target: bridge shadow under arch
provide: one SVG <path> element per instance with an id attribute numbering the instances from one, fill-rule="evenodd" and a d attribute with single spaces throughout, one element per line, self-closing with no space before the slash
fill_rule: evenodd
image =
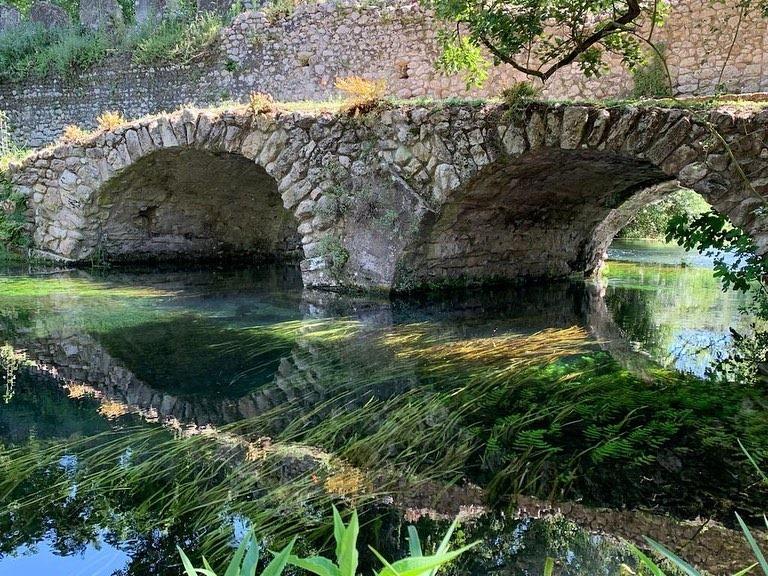
<path id="1" fill-rule="evenodd" d="M 455 280 L 474 281 L 491 281 L 565 277 L 575 273 L 591 273 L 600 266 L 605 250 L 613 237 L 634 215 L 638 210 L 677 188 L 676 181 L 651 162 L 614 152 L 584 149 L 540 148 L 517 157 L 502 157 L 484 167 L 471 179 L 453 191 L 439 212 L 425 219 L 414 243 L 405 253 L 400 271 L 420 283 L 450 282 Z"/>
<path id="2" fill-rule="evenodd" d="M 285 209 L 275 181 L 262 167 L 240 154 L 181 147 L 157 150 L 143 157 L 107 181 L 93 198 L 99 219 L 95 250 L 106 260 L 132 261 L 241 258 L 293 260 L 302 258 L 301 240 L 294 215 Z"/>

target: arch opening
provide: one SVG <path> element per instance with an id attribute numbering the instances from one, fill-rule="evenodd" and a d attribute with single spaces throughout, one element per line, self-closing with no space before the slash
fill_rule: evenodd
<path id="1" fill-rule="evenodd" d="M 93 249 L 107 260 L 128 262 L 162 260 L 204 260 L 245 258 L 261 260 L 299 260 L 303 254 L 295 216 L 284 208 L 275 180 L 260 166 L 239 154 L 182 148 L 172 148 L 155 152 L 139 160 L 113 178 L 102 187 L 96 199 L 99 222 Z"/>
<path id="2" fill-rule="evenodd" d="M 583 149 L 567 150 L 542 148 L 516 158 L 503 158 L 485 167 L 471 180 L 451 193 L 440 213 L 424 223 L 414 246 L 404 257 L 401 274 L 411 274 L 420 283 L 445 282 L 460 279 L 467 281 L 512 280 L 564 277 L 576 273 L 589 273 L 598 267 L 604 251 L 616 231 L 604 223 L 625 210 L 628 202 L 641 206 L 663 193 L 671 177 L 649 162 L 610 152 Z"/>

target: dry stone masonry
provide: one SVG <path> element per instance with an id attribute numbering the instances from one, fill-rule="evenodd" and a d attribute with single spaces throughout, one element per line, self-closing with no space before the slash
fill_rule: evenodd
<path id="1" fill-rule="evenodd" d="M 13 185 L 29 199 L 29 223 L 38 253 L 57 259 L 83 261 L 98 255 L 108 259 L 242 256 L 299 257 L 305 285 L 389 290 L 430 283 L 565 276 L 597 269 L 609 240 L 628 219 L 643 195 L 668 193 L 670 187 L 658 185 L 676 181 L 701 193 L 714 207 L 753 235 L 763 251 L 768 245 L 768 228 L 758 209 L 768 188 L 768 113 L 720 110 L 698 114 L 677 109 L 567 105 L 534 105 L 514 115 L 497 105 L 440 105 L 388 107 L 358 118 L 328 113 L 252 113 L 245 108 L 202 110 L 192 108 L 135 121 L 80 143 L 63 143 L 41 150 L 10 170 Z M 731 149 L 711 135 L 715 126 Z"/>
<path id="2" fill-rule="evenodd" d="M 105 110 L 118 110 L 131 119 L 189 105 L 204 107 L 226 100 L 245 101 L 253 90 L 269 93 L 279 100 L 327 99 L 339 96 L 333 85 L 337 77 L 356 75 L 385 79 L 392 95 L 401 98 L 471 96 L 493 96 L 519 76 L 507 66 L 495 67 L 485 88 L 468 90 L 461 76 L 444 76 L 433 67 L 439 50 L 434 35 L 439 24 L 414 0 L 373 1 L 342 0 L 299 4 L 289 16 L 278 16 L 266 9 L 245 11 L 220 33 L 220 41 L 208 57 L 192 63 L 146 67 L 131 64 L 129 56 L 121 55 L 72 78 L 55 78 L 0 85 L 0 110 L 8 111 L 19 143 L 37 147 L 53 141 L 67 123 L 93 127 L 96 116 Z M 664 47 L 675 88 L 683 95 L 712 94 L 720 85 L 731 92 L 768 91 L 768 25 L 754 10 L 742 21 L 730 58 L 726 61 L 731 39 L 737 30 L 738 8 L 736 0 L 714 3 L 709 0 L 672 0 L 667 25 L 655 29 L 653 40 Z M 599 98 L 628 96 L 634 86 L 631 76 L 616 63 L 602 78 L 586 79 L 575 66 L 558 72 L 549 83 L 544 96 L 559 98 Z M 109 18 L 120 19 L 114 0 L 82 0 L 81 8 L 90 26 L 109 25 Z M 143 21 L 175 4 L 162 0 L 140 0 L 136 17 Z M 38 2 L 36 12 L 47 12 L 46 4 Z M 210 2 L 202 7 L 219 7 L 220 2 Z"/>

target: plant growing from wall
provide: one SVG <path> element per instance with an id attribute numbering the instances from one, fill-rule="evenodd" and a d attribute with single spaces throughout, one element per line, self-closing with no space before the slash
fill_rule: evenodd
<path id="1" fill-rule="evenodd" d="M 51 73 L 63 75 L 87 68 L 99 61 L 107 54 L 108 46 L 107 39 L 101 33 L 86 31 L 76 27 L 68 27 L 47 29 L 38 23 L 24 22 L 12 30 L 0 31 L 0 80 L 17 81 L 30 76 L 41 77 Z"/>
<path id="2" fill-rule="evenodd" d="M 337 78 L 335 82 L 335 87 L 347 95 L 342 108 L 343 112 L 350 115 L 355 115 L 364 114 L 373 110 L 381 104 L 383 98 L 386 93 L 386 82 L 383 80 L 370 80 L 357 76 L 352 76 L 343 78 Z"/>
<path id="3" fill-rule="evenodd" d="M 103 131 L 109 131 L 117 128 L 126 122 L 126 120 L 120 111 L 103 111 L 96 119 L 97 129 Z"/>
<path id="4" fill-rule="evenodd" d="M 508 64 L 520 72 L 544 83 L 561 68 L 575 64 L 589 77 L 599 75 L 606 67 L 606 54 L 618 55 L 624 65 L 632 69 L 642 61 L 641 45 L 647 40 L 638 33 L 642 19 L 656 21 L 664 12 L 657 9 L 658 0 L 647 4 L 634 0 L 504 0 L 490 4 L 479 0 L 456 2 L 452 0 L 422 0 L 425 6 L 432 9 L 445 26 L 438 39 L 443 49 L 437 67 L 448 73 L 465 72 L 468 85 L 480 85 L 486 81 L 491 62 Z"/>
<path id="5" fill-rule="evenodd" d="M 130 42 L 134 62 L 141 64 L 152 64 L 162 62 L 189 62 L 199 57 L 214 44 L 224 23 L 224 19 L 219 14 L 212 12 L 197 12 L 196 8 L 188 2 L 182 2 L 177 10 L 159 22 L 149 22 L 136 33 Z"/>
<path id="6" fill-rule="evenodd" d="M 248 109 L 251 114 L 256 115 L 275 112 L 276 110 L 276 106 L 274 98 L 270 94 L 259 92 L 252 92 L 249 96 Z"/>
<path id="7" fill-rule="evenodd" d="M 349 251 L 343 245 L 340 238 L 330 234 L 323 237 L 319 242 L 318 248 L 320 253 L 328 262 L 330 274 L 335 278 L 339 279 L 344 268 L 349 259 Z"/>
<path id="8" fill-rule="evenodd" d="M 26 230 L 26 198 L 14 190 L 5 172 L 10 161 L 19 157 L 22 152 L 14 150 L 14 151 L 0 158 L 0 245 L 6 253 L 17 252 L 29 245 L 29 240 Z"/>
<path id="9" fill-rule="evenodd" d="M 663 45 L 655 46 L 656 49 L 648 52 L 644 61 L 632 70 L 632 74 L 634 83 L 633 90 L 633 96 L 636 98 L 663 98 L 673 96 L 673 89 L 671 85 L 670 79 L 665 60 L 665 48 Z"/>

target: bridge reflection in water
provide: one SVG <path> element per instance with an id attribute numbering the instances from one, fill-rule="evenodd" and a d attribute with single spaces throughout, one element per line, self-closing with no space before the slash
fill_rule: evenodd
<path id="1" fill-rule="evenodd" d="M 213 429 L 192 453 L 229 455 L 223 460 L 229 467 L 231 449 L 247 460 L 253 452 L 280 455 L 277 466 L 259 477 L 261 492 L 287 486 L 306 473 L 327 474 L 327 460 L 337 453 L 363 471 L 363 478 L 347 471 L 328 485 L 356 488 L 381 481 L 388 464 L 399 472 L 443 472 L 437 481 L 415 490 L 394 491 L 396 504 L 412 512 L 428 507 L 449 514 L 486 505 L 501 511 L 513 494 L 557 495 L 562 500 L 580 497 L 593 504 L 663 509 L 693 518 L 701 504 L 684 495 L 704 492 L 716 501 L 737 489 L 718 470 L 727 454 L 721 446 L 705 445 L 695 429 L 707 430 L 747 399 L 737 391 L 707 391 L 707 384 L 668 373 L 646 355 L 638 354 L 612 315 L 604 287 L 593 283 L 565 282 L 389 301 L 304 290 L 295 268 L 267 267 L 243 271 L 66 273 L 59 276 L 5 278 L 1 295 L 3 336 L 38 364 L 40 374 L 24 376 L 13 401 L 0 412 L 0 427 L 8 440 L 21 444 L 27 438 L 84 436 L 141 424 L 161 452 L 174 441 L 155 437 L 149 421 L 193 434 Z M 568 514 L 591 531 L 605 530 L 634 540 L 647 533 L 669 543 L 691 536 L 700 528 L 633 513 L 602 511 L 568 504 Z M 747 555 L 731 532 L 714 527 L 695 537 L 690 556 L 704 565 L 735 566 Z M 483 488 L 445 488 L 442 482 L 459 472 Z M 727 424 L 726 436 L 739 434 L 760 419 L 753 414 L 750 422 Z M 547 505 L 530 499 L 521 501 L 535 515 Z M 763 496 L 750 494 L 744 504 L 753 505 Z M 612 544 L 597 555 L 618 554 Z M 615 439 L 627 439 L 614 452 Z"/>

